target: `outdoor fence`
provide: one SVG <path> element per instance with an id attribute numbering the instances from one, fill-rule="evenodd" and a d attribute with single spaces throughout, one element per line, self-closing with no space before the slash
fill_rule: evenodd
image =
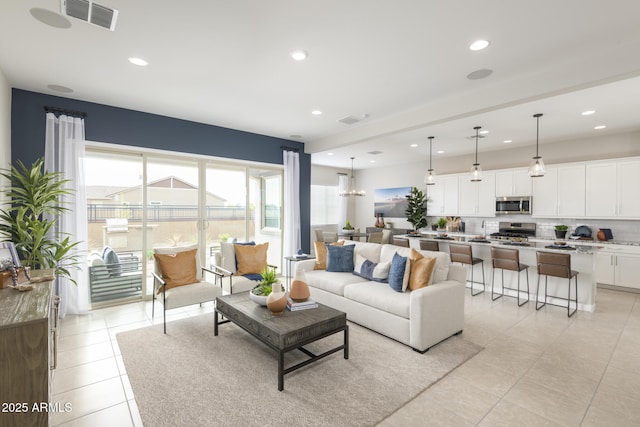
<path id="1" fill-rule="evenodd" d="M 132 222 L 142 222 L 143 205 L 130 205 L 88 204 L 87 209 L 88 223 L 104 222 L 108 219 L 117 218 L 122 218 Z M 157 222 L 178 221 L 193 221 L 199 218 L 198 206 L 170 205 L 148 205 L 147 210 L 147 221 Z M 246 219 L 246 208 L 242 206 L 206 206 L 204 220 L 219 221 Z M 267 227 L 280 228 L 281 224 L 280 215 L 280 208 L 276 206 L 266 206 L 264 214 L 265 221 L 264 225 Z M 250 207 L 248 220 L 255 220 L 255 209 Z"/>

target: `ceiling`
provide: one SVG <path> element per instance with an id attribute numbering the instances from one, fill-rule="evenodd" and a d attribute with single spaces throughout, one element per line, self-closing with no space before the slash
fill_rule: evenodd
<path id="1" fill-rule="evenodd" d="M 191 0 L 184 2 L 157 0 L 97 0 L 101 4 L 119 10 L 115 32 L 69 17 L 70 27 L 65 29 L 45 25 L 29 13 L 34 7 L 60 13 L 60 0 L 3 0 L 0 4 L 0 68 L 12 87 L 190 120 L 305 142 L 313 164 L 349 168 L 352 155 L 357 169 L 428 160 L 428 136 L 434 135 L 434 156 L 452 156 L 474 153 L 474 126 L 490 131 L 478 144 L 482 153 L 505 148 L 504 140 L 512 140 L 509 147 L 535 145 L 536 123 L 532 115 L 540 112 L 540 146 L 582 137 L 640 130 L 640 25 L 640 2 L 625 0 L 540 0 L 534 3 L 466 0 L 443 2 L 416 0 L 377 1 L 365 0 L 303 2 L 299 0 Z M 490 40 L 489 48 L 473 52 L 467 47 L 477 39 Z M 308 59 L 297 63 L 288 54 L 296 48 L 308 51 Z M 477 70 L 493 70 L 487 78 L 470 79 L 466 76 Z M 150 63 L 146 68 L 130 64 L 128 57 L 141 57 Z M 349 115 L 363 119 L 350 126 L 337 121 Z M 70 93 L 50 89 L 51 84 L 72 89 Z M 596 110 L 592 116 L 580 116 L 584 110 Z M 595 125 L 607 125 L 605 129 L 594 131 Z M 317 108 L 323 115 L 311 115 Z"/>

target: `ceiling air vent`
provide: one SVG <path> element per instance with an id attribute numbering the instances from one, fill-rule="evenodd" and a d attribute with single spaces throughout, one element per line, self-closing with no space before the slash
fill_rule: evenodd
<path id="1" fill-rule="evenodd" d="M 118 14 L 118 11 L 96 3 L 90 0 L 61 0 L 61 8 L 62 14 L 85 21 L 104 28 L 114 31 Z"/>
<path id="2" fill-rule="evenodd" d="M 369 117 L 369 115 L 367 114 L 363 114 L 359 116 L 350 115 L 337 120 L 339 122 L 349 125 L 359 122 Z"/>

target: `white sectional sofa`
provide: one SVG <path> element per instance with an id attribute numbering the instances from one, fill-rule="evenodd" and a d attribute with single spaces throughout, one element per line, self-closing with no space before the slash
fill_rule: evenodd
<path id="1" fill-rule="evenodd" d="M 466 268 L 451 264 L 448 253 L 427 251 L 418 251 L 426 257 L 436 258 L 435 268 L 431 285 L 413 291 L 399 292 L 395 291 L 386 283 L 368 280 L 354 274 L 345 272 L 331 272 L 324 270 L 314 270 L 315 260 L 298 261 L 295 268 L 304 270 L 311 292 L 311 297 L 321 303 L 345 312 L 349 320 L 410 346 L 416 351 L 423 352 L 443 340 L 462 331 L 464 319 L 464 295 L 466 276 Z M 401 256 L 408 257 L 411 249 L 387 244 L 381 244 L 345 241 L 344 245 L 355 244 L 354 258 L 360 255 L 375 263 L 390 262 L 396 252 Z"/>

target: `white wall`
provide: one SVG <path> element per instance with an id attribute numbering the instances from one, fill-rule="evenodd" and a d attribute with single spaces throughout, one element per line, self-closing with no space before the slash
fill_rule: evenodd
<path id="1" fill-rule="evenodd" d="M 9 165 L 11 157 L 11 88 L 1 69 L 0 70 L 0 167 L 5 168 Z"/>
<path id="2" fill-rule="evenodd" d="M 551 164 L 621 157 L 640 156 L 640 132 L 570 140 L 540 145 L 540 153 L 547 165 Z M 375 225 L 373 192 L 377 188 L 402 187 L 415 186 L 424 190 L 424 176 L 428 166 L 428 158 L 423 161 L 391 167 L 367 169 L 356 172 L 358 184 L 368 193 L 365 197 L 354 199 L 355 204 L 349 213 L 349 217 L 356 226 L 362 228 Z M 527 167 L 534 154 L 531 147 L 526 147 L 484 153 L 480 150 L 478 160 L 484 170 L 500 169 L 514 167 Z M 468 171 L 473 163 L 473 155 L 434 159 L 433 166 L 437 174 L 460 173 Z M 316 184 L 315 179 L 328 178 L 333 174 L 332 183 L 337 183 L 336 172 L 346 172 L 343 170 L 312 166 L 311 183 Z M 385 218 L 385 222 L 392 221 L 395 228 L 413 228 L 404 218 L 392 219 Z"/>
<path id="3" fill-rule="evenodd" d="M 3 169 L 9 167 L 11 160 L 11 88 L 1 69 L 0 70 L 0 168 Z M 0 192 L 0 203 L 4 203 L 4 200 Z M 4 187 L 6 183 L 2 182 L 0 186 Z"/>

